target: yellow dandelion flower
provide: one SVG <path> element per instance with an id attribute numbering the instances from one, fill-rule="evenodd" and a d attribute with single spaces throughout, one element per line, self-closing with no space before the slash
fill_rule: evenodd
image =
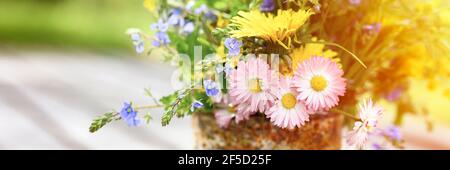
<path id="1" fill-rule="evenodd" d="M 258 37 L 268 41 L 278 43 L 284 40 L 288 37 L 295 33 L 308 19 L 308 18 L 314 13 L 308 10 L 303 10 L 295 11 L 291 10 L 278 10 L 277 15 L 260 13 L 262 12 L 256 10 L 248 12 L 239 11 L 238 16 L 231 18 L 232 24 L 237 26 L 238 30 L 231 31 L 230 33 L 234 38 L 251 37 Z"/>
<path id="2" fill-rule="evenodd" d="M 328 49 L 329 50 L 324 50 L 325 45 L 324 44 L 314 43 L 308 43 L 303 46 L 295 49 L 294 49 L 292 53 L 291 54 L 293 71 L 297 68 L 298 64 L 308 59 L 313 56 L 319 56 L 324 57 L 330 59 L 335 62 L 341 67 L 340 60 L 337 56 L 338 53 L 332 50 Z M 312 41 L 317 41 L 317 38 L 313 38 Z"/>
<path id="3" fill-rule="evenodd" d="M 155 12 L 156 7 L 156 3 L 155 0 L 145 0 L 144 3 L 144 7 L 151 12 Z"/>
<path id="4" fill-rule="evenodd" d="M 227 27 L 225 26 L 229 24 L 229 20 L 228 19 L 224 19 L 221 15 L 218 15 L 217 20 L 216 27 L 221 28 Z"/>

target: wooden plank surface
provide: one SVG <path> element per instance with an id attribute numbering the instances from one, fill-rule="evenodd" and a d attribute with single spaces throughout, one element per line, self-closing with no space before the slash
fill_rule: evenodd
<path id="1" fill-rule="evenodd" d="M 120 108 L 124 101 L 132 101 L 143 104 L 151 102 L 144 94 L 143 88 L 148 87 L 154 90 L 154 96 L 163 96 L 173 91 L 170 81 L 173 68 L 156 60 L 143 60 L 133 57 L 112 57 L 83 53 L 50 52 L 34 51 L 29 52 L 9 51 L 1 51 L 0 56 L 0 149 L 194 149 L 194 139 L 190 118 L 174 119 L 170 126 L 160 127 L 161 110 L 153 110 L 154 120 L 150 125 L 133 128 L 128 127 L 123 123 L 116 123 L 105 128 L 94 134 L 88 132 L 88 125 L 94 117 L 102 112 Z M 432 133 L 427 133 L 424 128 L 416 125 L 415 121 L 407 121 L 406 128 L 402 129 L 405 133 L 408 149 L 450 149 L 450 135 L 448 127 L 438 126 L 436 131 Z"/>

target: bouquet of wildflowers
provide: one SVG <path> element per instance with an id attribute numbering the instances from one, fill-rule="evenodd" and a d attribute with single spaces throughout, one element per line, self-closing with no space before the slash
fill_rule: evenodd
<path id="1" fill-rule="evenodd" d="M 148 95 L 154 99 L 153 105 L 138 107 L 131 103 L 125 103 L 120 111 L 109 112 L 94 120 L 90 128 L 92 133 L 111 121 L 122 120 L 131 126 L 142 125 L 141 117 L 148 120 L 150 115 L 139 115 L 139 110 L 161 107 L 165 110 L 161 121 L 163 126 L 167 126 L 173 117 L 182 117 L 194 114 L 213 114 L 218 126 L 226 130 L 230 124 L 241 124 L 258 115 L 262 115 L 275 126 L 282 129 L 290 129 L 301 128 L 310 122 L 311 116 L 337 113 L 345 116 L 345 122 L 351 130 L 345 134 L 347 144 L 363 149 L 370 137 L 382 142 L 373 143 L 373 147 L 382 148 L 387 145 L 401 147 L 402 141 L 400 133 L 395 126 L 385 128 L 378 126 L 378 121 L 385 111 L 378 103 L 383 102 L 396 107 L 394 123 L 400 125 L 405 114 L 413 114 L 426 117 L 426 108 L 415 104 L 410 92 L 412 80 L 419 80 L 428 84 L 430 90 L 436 90 L 438 84 L 447 83 L 450 76 L 449 58 L 450 19 L 448 1 L 432 0 L 425 1 L 419 0 L 235 0 L 219 1 L 197 0 L 145 0 L 144 6 L 159 19 L 150 25 L 151 32 L 130 28 L 128 32 L 138 53 L 145 55 L 163 55 L 166 61 L 176 65 L 181 72 L 179 80 L 184 83 L 185 87 L 159 99 L 153 98 L 151 92 L 147 90 Z M 450 94 L 448 87 L 442 91 Z"/>

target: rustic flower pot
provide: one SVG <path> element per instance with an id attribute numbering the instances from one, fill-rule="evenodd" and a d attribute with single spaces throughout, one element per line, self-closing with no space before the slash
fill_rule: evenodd
<path id="1" fill-rule="evenodd" d="M 275 126 L 266 118 L 262 115 L 252 116 L 249 120 L 236 124 L 233 120 L 227 129 L 219 128 L 212 113 L 195 113 L 193 116 L 193 123 L 197 149 L 283 149 L 306 150 L 336 150 L 341 148 L 341 131 L 343 119 L 342 115 L 333 113 L 322 115 L 313 115 L 310 119 L 304 126 L 291 130 L 279 128 Z"/>

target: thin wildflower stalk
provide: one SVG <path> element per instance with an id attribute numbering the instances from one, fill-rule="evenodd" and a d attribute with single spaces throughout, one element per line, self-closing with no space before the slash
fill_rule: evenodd
<path id="1" fill-rule="evenodd" d="M 360 121 L 361 119 L 350 113 L 343 111 L 339 109 L 334 109 L 336 108 L 330 110 L 333 112 L 338 113 L 350 118 L 356 120 L 356 121 Z"/>
<path id="2" fill-rule="evenodd" d="M 318 41 L 316 42 L 313 41 L 309 42 L 304 42 L 307 43 L 312 43 L 321 44 L 333 46 L 337 47 L 343 50 L 347 53 L 349 54 L 357 61 L 366 69 L 367 69 L 367 67 L 362 60 L 353 53 L 352 52 L 348 50 L 344 47 L 340 45 L 335 43 L 327 42 Z"/>

